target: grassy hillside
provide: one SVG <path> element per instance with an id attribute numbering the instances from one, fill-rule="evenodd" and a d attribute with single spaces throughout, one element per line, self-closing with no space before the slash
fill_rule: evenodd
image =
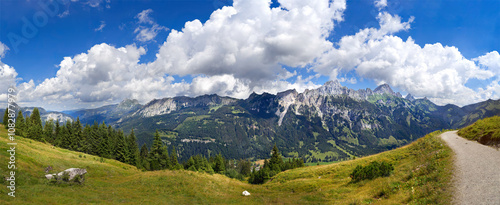
<path id="1" fill-rule="evenodd" d="M 16 198 L 12 198 L 7 195 L 6 183 L 8 155 L 5 151 L 0 152 L 0 168 L 1 179 L 4 185 L 0 192 L 0 204 L 61 204 L 94 203 L 114 204 L 121 203 L 135 204 L 139 203 L 148 204 L 265 204 L 273 203 L 286 204 L 322 203 L 337 204 L 364 204 L 369 203 L 380 204 L 423 203 L 443 204 L 449 201 L 450 157 L 450 150 L 435 136 L 439 133 L 433 133 L 409 145 L 392 151 L 354 160 L 326 165 L 306 167 L 287 171 L 279 174 L 269 182 L 263 185 L 252 185 L 217 174 L 213 175 L 187 171 L 166 171 L 142 172 L 131 166 L 112 160 L 102 161 L 97 157 L 54 147 L 50 145 L 22 138 L 17 138 L 16 161 L 18 168 L 16 176 Z M 389 177 L 352 183 L 349 175 L 357 165 L 365 165 L 374 160 L 393 163 L 396 171 Z M 51 172 L 58 172 L 70 167 L 87 168 L 85 185 L 56 185 L 46 183 L 44 168 L 50 165 L 55 169 Z M 0 150 L 7 150 L 7 134 L 5 129 L 0 128 Z M 240 196 L 243 190 L 248 190 L 252 195 L 248 197 Z"/>
<path id="2" fill-rule="evenodd" d="M 467 127 L 463 128 L 458 131 L 458 135 L 468 139 L 477 141 L 485 145 L 500 146 L 500 116 L 495 116 L 493 117 L 487 118 L 477 121 L 473 124 Z"/>

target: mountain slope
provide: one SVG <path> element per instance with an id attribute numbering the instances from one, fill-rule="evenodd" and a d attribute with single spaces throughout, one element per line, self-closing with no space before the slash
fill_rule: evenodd
<path id="1" fill-rule="evenodd" d="M 461 108 L 454 105 L 438 106 L 427 99 L 414 99 L 410 95 L 404 98 L 399 93 L 395 93 L 387 84 L 381 85 L 374 90 L 368 89 L 353 90 L 340 85 L 339 81 L 331 81 L 318 88 L 299 93 L 295 90 L 288 90 L 275 95 L 267 93 L 259 94 L 253 93 L 247 99 L 239 100 L 212 95 L 201 96 L 196 98 L 178 97 L 151 101 L 135 113 L 121 120 L 114 125 L 127 131 L 133 128 L 137 133 L 139 144 L 150 144 L 155 130 L 159 130 L 164 141 L 180 148 L 181 160 L 190 155 L 199 154 L 221 153 L 228 158 L 264 158 L 275 142 L 286 157 L 304 157 L 308 162 L 345 160 L 355 156 L 364 156 L 395 148 L 409 143 L 434 130 L 455 128 L 470 123 L 471 119 L 481 118 L 487 115 L 500 113 L 500 109 L 494 109 L 500 101 L 490 101 Z"/>
<path id="2" fill-rule="evenodd" d="M 123 118 L 139 110 L 143 106 L 136 100 L 126 99 L 118 104 L 104 106 L 99 108 L 91 109 L 86 109 L 67 111 L 63 112 L 71 116 L 76 119 L 78 117 L 80 118 L 80 122 L 84 124 L 92 124 L 96 122 L 100 123 L 104 121 L 109 124 L 118 121 Z"/>
<path id="3" fill-rule="evenodd" d="M 166 171 L 142 172 L 131 166 L 112 160 L 100 161 L 97 157 L 54 147 L 50 145 L 19 137 L 16 140 L 17 144 L 16 161 L 18 168 L 16 172 L 16 198 L 12 198 L 7 195 L 7 189 L 0 189 L 0 204 L 46 204 L 59 203 L 66 204 L 87 203 L 110 204 L 124 203 L 139 204 L 266 204 L 276 203 L 293 204 L 302 203 L 355 204 L 365 203 L 386 204 L 419 203 L 433 203 L 441 204 L 449 199 L 449 192 L 444 188 L 448 186 L 451 159 L 449 153 L 449 149 L 443 146 L 434 133 L 410 145 L 391 151 L 368 157 L 335 164 L 300 168 L 280 173 L 268 183 L 263 185 L 252 185 L 216 174 L 212 175 L 188 171 Z M 394 164 L 395 172 L 389 177 L 354 183 L 350 182 L 349 175 L 357 165 L 366 165 L 372 161 L 386 161 Z M 72 167 L 84 168 L 88 171 L 84 185 L 56 185 L 46 183 L 44 168 L 50 165 L 54 168 L 53 173 Z M 7 136 L 5 128 L 0 128 L 0 149 L 7 150 Z M 0 152 L 0 161 L 8 162 L 8 152 Z M 8 171 L 6 166 L 0 166 L 1 180 Z M 243 190 L 248 190 L 252 195 L 248 197 L 240 196 Z M 2 183 L 6 186 L 7 182 L 3 179 Z"/>
<path id="4" fill-rule="evenodd" d="M 253 93 L 246 99 L 241 100 L 215 95 L 205 95 L 193 98 L 183 97 L 156 99 L 144 105 L 128 99 L 119 105 L 112 105 L 90 110 L 81 110 L 70 113 L 73 117 L 79 117 L 84 124 L 103 121 L 127 132 L 134 128 L 140 145 L 151 144 L 154 132 L 158 129 L 164 142 L 180 148 L 180 161 L 192 155 L 199 154 L 208 155 L 221 152 L 226 158 L 264 158 L 275 143 L 286 157 L 303 157 L 309 162 L 346 160 L 356 156 L 364 156 L 392 149 L 409 143 L 434 130 L 457 128 L 462 127 L 484 117 L 500 114 L 500 100 L 491 100 L 463 107 L 452 105 L 439 106 L 426 99 L 414 99 L 410 94 L 404 98 L 399 93 L 395 93 L 386 83 L 372 90 L 368 89 L 353 90 L 340 85 L 339 81 L 329 81 L 317 89 L 307 90 L 302 93 L 292 90 L 283 91 L 275 95 L 267 93 L 259 94 Z"/>

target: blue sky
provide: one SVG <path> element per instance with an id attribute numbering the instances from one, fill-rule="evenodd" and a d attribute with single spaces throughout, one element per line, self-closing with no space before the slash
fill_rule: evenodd
<path id="1" fill-rule="evenodd" d="M 305 90 L 315 88 L 329 80 L 339 79 L 342 85 L 355 89 L 373 88 L 385 82 L 404 95 L 410 93 L 418 97 L 427 97 L 438 104 L 452 103 L 462 105 L 500 97 L 500 56 L 497 52 L 500 48 L 500 22 L 500 1 L 393 1 L 389 0 L 327 1 L 304 2 L 297 0 L 268 1 L 264 0 L 240 0 L 235 2 L 226 0 L 182 1 L 48 0 L 29 0 L 25 1 L 0 1 L 0 89 L 4 90 L 11 85 L 18 87 L 20 104 L 41 106 L 54 110 L 96 107 L 119 102 L 125 98 L 135 98 L 144 103 L 152 99 L 180 95 L 194 96 L 215 93 L 244 99 L 252 92 L 277 92 L 289 89 Z M 5 92 L 0 91 L 0 101 L 6 102 Z"/>

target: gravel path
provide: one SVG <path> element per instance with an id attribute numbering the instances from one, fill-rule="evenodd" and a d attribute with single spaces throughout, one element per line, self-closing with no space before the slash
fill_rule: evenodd
<path id="1" fill-rule="evenodd" d="M 500 151 L 494 148 L 483 145 L 477 142 L 468 140 L 458 136 L 455 130 L 441 134 L 441 138 L 446 141 L 455 153 L 455 164 L 454 183 L 456 190 L 453 204 L 464 204 L 468 205 L 485 204 L 500 204 Z"/>

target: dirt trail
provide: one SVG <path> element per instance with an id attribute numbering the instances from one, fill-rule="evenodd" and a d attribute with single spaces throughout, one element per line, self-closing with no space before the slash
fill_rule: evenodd
<path id="1" fill-rule="evenodd" d="M 500 204 L 500 151 L 494 148 L 486 146 L 474 141 L 470 141 L 458 136 L 455 130 L 441 134 L 441 138 L 446 141 L 448 145 L 452 148 L 455 153 L 455 164 L 454 183 L 456 190 L 453 204 Z"/>

